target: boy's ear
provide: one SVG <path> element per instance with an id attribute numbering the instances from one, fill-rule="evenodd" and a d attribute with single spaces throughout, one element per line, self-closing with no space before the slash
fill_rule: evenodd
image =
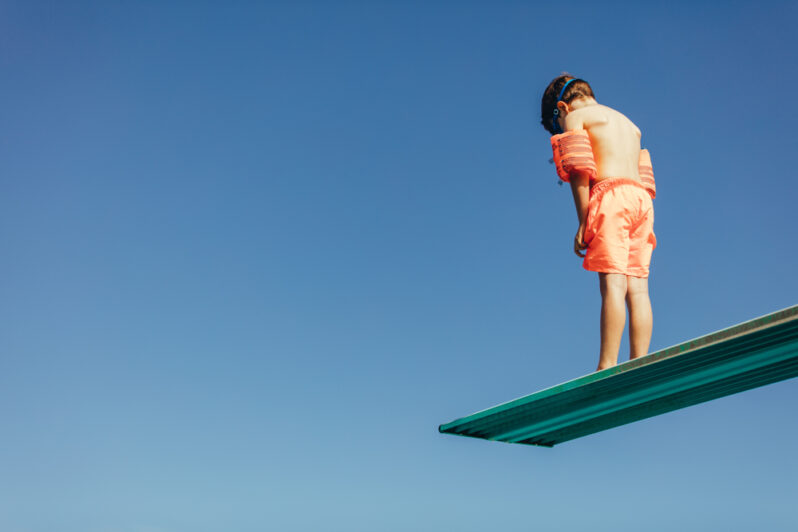
<path id="1" fill-rule="evenodd" d="M 560 101 L 556 104 L 561 114 L 570 112 L 571 110 L 570 106 L 565 102 L 561 101 Z"/>

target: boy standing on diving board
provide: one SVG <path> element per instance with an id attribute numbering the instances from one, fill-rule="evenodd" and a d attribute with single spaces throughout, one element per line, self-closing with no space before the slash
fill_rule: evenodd
<path id="1" fill-rule="evenodd" d="M 646 356 L 651 338 L 653 320 L 648 290 L 649 265 L 656 240 L 653 230 L 654 214 L 652 201 L 656 192 L 649 153 L 640 147 L 641 132 L 636 125 L 620 112 L 598 103 L 588 82 L 569 75 L 562 75 L 554 79 L 545 90 L 541 103 L 542 126 L 553 135 L 551 140 L 558 176 L 571 185 L 579 223 L 574 242 L 574 253 L 584 258 L 583 267 L 588 270 L 598 272 L 602 299 L 601 316 L 601 343 L 598 371 L 616 365 L 628 307 L 630 319 L 630 359 Z"/>

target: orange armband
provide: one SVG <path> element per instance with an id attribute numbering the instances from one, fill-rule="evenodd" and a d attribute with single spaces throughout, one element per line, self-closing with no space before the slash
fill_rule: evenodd
<path id="1" fill-rule="evenodd" d="M 592 180 L 597 177 L 597 169 L 589 137 L 586 130 L 575 130 L 552 136 L 551 141 L 557 173 L 562 181 L 569 182 L 572 174 L 578 172 L 586 172 Z"/>
<path id="2" fill-rule="evenodd" d="M 638 167 L 640 179 L 643 185 L 649 193 L 652 199 L 656 197 L 656 189 L 651 159 L 649 151 L 645 148 L 640 151 Z"/>

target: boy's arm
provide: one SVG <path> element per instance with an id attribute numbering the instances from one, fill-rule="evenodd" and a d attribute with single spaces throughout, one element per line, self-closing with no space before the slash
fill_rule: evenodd
<path id="1" fill-rule="evenodd" d="M 585 174 L 580 173 L 571 176 L 570 183 L 573 195 L 579 223 L 578 229 L 574 239 L 574 251 L 579 257 L 585 257 L 583 251 L 587 246 L 584 241 L 584 234 L 586 226 L 586 222 L 589 198 L 589 177 Z"/>
<path id="2" fill-rule="evenodd" d="M 587 247 L 583 239 L 586 223 L 589 199 L 589 175 L 586 173 L 576 172 L 571 175 L 570 183 L 578 218 L 579 224 L 577 232 L 574 241 L 574 251 L 579 257 L 584 257 L 583 251 Z M 580 113 L 568 113 L 565 118 L 566 131 L 578 130 L 585 129 L 583 121 Z"/>
<path id="3" fill-rule="evenodd" d="M 570 183 L 574 199 L 578 219 L 580 226 L 584 226 L 586 222 L 589 198 L 589 177 L 585 174 L 579 173 L 571 176 Z"/>

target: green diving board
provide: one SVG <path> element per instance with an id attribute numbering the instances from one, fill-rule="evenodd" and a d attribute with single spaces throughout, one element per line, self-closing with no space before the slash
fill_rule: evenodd
<path id="1" fill-rule="evenodd" d="M 510 401 L 439 426 L 439 432 L 491 440 L 550 447 L 580 437 L 682 408 L 798 376 L 798 305 L 723 330 L 658 351 L 637 359 Z"/>

